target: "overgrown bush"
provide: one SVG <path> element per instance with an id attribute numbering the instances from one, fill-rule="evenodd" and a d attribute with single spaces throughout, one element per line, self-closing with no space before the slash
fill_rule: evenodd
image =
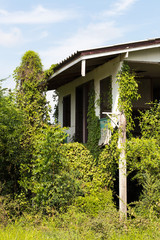
<path id="1" fill-rule="evenodd" d="M 90 192 L 96 192 L 104 188 L 109 190 L 109 189 L 113 188 L 114 180 L 115 182 L 115 176 L 117 171 L 118 163 L 117 165 L 119 155 L 119 151 L 117 148 L 117 136 L 118 138 L 117 132 L 114 133 L 112 137 L 110 144 L 111 145 L 106 145 L 99 156 L 98 159 L 94 159 L 89 150 L 82 144 L 77 142 L 73 143 L 64 144 L 63 148 L 64 150 L 64 155 L 66 158 L 68 162 L 69 166 L 69 171 L 72 172 L 76 180 L 81 184 L 83 191 L 87 193 Z"/>
<path id="2" fill-rule="evenodd" d="M 150 108 L 144 112 L 141 112 L 140 121 L 140 125 L 142 136 L 147 139 L 153 138 L 158 140 L 158 144 L 160 141 L 160 104 L 156 103 L 151 103 L 149 104 Z"/>
<path id="3" fill-rule="evenodd" d="M 94 172 L 93 173 L 94 163 L 94 159 L 90 152 L 83 144 L 76 142 L 72 143 L 68 143 L 63 145 L 63 154 L 67 161 L 69 170 L 74 176 L 75 179 L 80 182 L 83 189 L 85 190 L 85 186 L 86 188 L 91 182 L 92 181 Z"/>
<path id="4" fill-rule="evenodd" d="M 35 141 L 35 147 L 36 151 L 34 155 L 33 166 L 33 175 L 31 185 L 31 190 L 34 194 L 33 199 L 33 203 L 35 208 L 42 209 L 46 212 L 47 208 L 50 209 L 54 209 L 58 210 L 66 208 L 74 200 L 75 196 L 80 195 L 81 193 L 80 187 L 69 168 L 69 165 L 67 159 L 63 153 L 63 142 L 66 136 L 63 129 L 58 126 L 49 126 L 44 129 L 42 129 L 42 133 L 39 135 Z"/>
<path id="5" fill-rule="evenodd" d="M 141 119 L 140 124 L 142 136 L 141 138 L 133 138 L 127 142 L 127 155 L 128 167 L 131 172 L 135 171 L 136 173 L 134 177 L 137 179 L 143 190 L 142 191 L 139 203 L 137 205 L 137 209 L 143 214 L 150 215 L 160 215 L 160 174 L 160 146 L 159 142 L 160 130 L 160 108 L 158 104 L 154 104 L 151 108 L 145 112 L 141 113 Z"/>
<path id="6" fill-rule="evenodd" d="M 115 131 L 112 135 L 109 145 L 106 145 L 105 147 L 100 154 L 96 165 L 96 170 L 94 176 L 94 181 L 97 188 L 98 189 L 99 187 L 109 189 L 113 189 L 114 183 L 116 179 L 116 175 L 118 167 L 119 154 L 118 143 L 118 133 L 115 129 Z"/>
<path id="7" fill-rule="evenodd" d="M 108 191 L 104 189 L 99 189 L 99 191 L 97 191 L 90 193 L 87 194 L 83 197 L 81 196 L 76 199 L 75 206 L 77 206 L 80 212 L 83 212 L 90 216 L 97 216 L 100 211 L 104 211 L 105 212 L 110 209 L 111 211 L 111 208 L 114 212 L 114 205 L 112 197 L 112 191 L 110 190 Z"/>
<path id="8" fill-rule="evenodd" d="M 21 137 L 25 127 L 23 126 L 24 113 L 18 109 L 15 103 L 15 97 L 13 93 L 8 93 L 0 87 L 0 194 L 4 195 L 9 194 L 13 198 L 15 194 L 20 191 L 20 187 L 18 181 L 20 177 L 20 166 L 22 162 L 25 158 L 26 154 L 21 145 Z"/>

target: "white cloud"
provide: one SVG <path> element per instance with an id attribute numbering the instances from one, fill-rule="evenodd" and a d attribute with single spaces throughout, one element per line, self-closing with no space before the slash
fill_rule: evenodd
<path id="1" fill-rule="evenodd" d="M 68 10 L 53 10 L 47 9 L 40 5 L 31 11 L 25 12 L 26 11 L 9 12 L 2 9 L 0 9 L 0 23 L 3 24 L 34 24 L 55 23 L 60 22 L 67 19 L 71 19 L 75 17 L 75 14 L 72 12 Z"/>
<path id="2" fill-rule="evenodd" d="M 123 14 L 124 11 L 128 10 L 129 7 L 137 1 L 138 0 L 119 0 L 113 4 L 110 10 L 105 12 L 105 15 L 109 16 L 113 16 Z"/>
<path id="3" fill-rule="evenodd" d="M 54 48 L 47 49 L 46 51 L 40 51 L 40 55 L 42 59 L 42 61 L 45 67 L 48 68 L 52 65 L 50 64 L 56 63 L 62 60 L 72 54 L 78 50 L 97 47 L 108 44 L 106 43 L 113 40 L 114 40 L 122 36 L 124 31 L 124 29 L 117 28 L 114 23 L 115 22 L 99 22 L 101 23 L 94 24 L 90 24 L 83 29 L 81 29 L 74 35 L 70 38 L 64 41 L 59 43 L 59 45 L 54 47 Z"/>
<path id="4" fill-rule="evenodd" d="M 20 29 L 16 28 L 12 28 L 10 31 L 11 32 L 4 32 L 4 31 L 0 29 L 0 46 L 11 47 L 15 46 L 17 44 L 22 41 L 22 37 Z"/>
<path id="5" fill-rule="evenodd" d="M 98 47 L 103 46 L 114 40 L 115 40 L 123 36 L 125 31 L 128 29 L 117 27 L 115 21 L 106 21 L 106 17 L 113 15 L 113 16 L 122 14 L 138 0 L 118 0 L 113 2 L 115 3 L 111 6 L 110 10 L 105 12 L 105 14 L 104 15 L 101 11 L 101 21 L 96 23 L 92 23 L 87 25 L 83 29 L 79 29 L 74 35 L 62 42 L 59 42 L 59 45 L 49 49 L 45 51 L 41 51 L 40 54 L 42 56 L 44 65 L 47 68 L 49 68 L 51 64 L 56 63 L 62 60 L 72 54 L 78 50 L 79 50 Z"/>

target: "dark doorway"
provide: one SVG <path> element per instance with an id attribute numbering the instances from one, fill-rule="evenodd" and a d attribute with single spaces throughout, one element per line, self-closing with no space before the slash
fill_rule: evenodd
<path id="1" fill-rule="evenodd" d="M 154 79 L 152 80 L 153 94 L 153 102 L 155 102 L 155 101 L 159 103 L 160 103 L 160 82 L 159 77 L 158 79 Z"/>
<path id="2" fill-rule="evenodd" d="M 76 88 L 76 133 L 75 135 L 76 141 L 83 143 L 86 143 L 88 138 L 87 120 L 88 106 L 89 96 L 89 92 L 94 83 L 94 81 L 92 80 Z"/>

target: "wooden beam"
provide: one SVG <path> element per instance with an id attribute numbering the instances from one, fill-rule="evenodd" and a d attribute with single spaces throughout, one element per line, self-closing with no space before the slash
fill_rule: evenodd
<path id="1" fill-rule="evenodd" d="M 85 77 L 86 73 L 86 60 L 85 59 L 81 61 L 81 76 L 84 77 Z"/>

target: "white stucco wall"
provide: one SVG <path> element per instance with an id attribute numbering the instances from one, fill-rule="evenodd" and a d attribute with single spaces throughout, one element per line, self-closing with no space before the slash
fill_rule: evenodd
<path id="1" fill-rule="evenodd" d="M 87 82 L 91 80 L 94 80 L 94 84 L 96 95 L 96 100 L 99 99 L 100 89 L 100 80 L 110 76 L 112 77 L 112 90 L 113 100 L 112 109 L 113 113 L 118 111 L 117 107 L 118 101 L 118 84 L 116 83 L 116 79 L 117 73 L 120 69 L 122 63 L 120 57 L 118 57 L 97 68 L 90 72 L 84 77 L 77 78 L 77 79 L 57 89 L 59 93 L 59 122 L 63 127 L 63 97 L 67 95 L 71 94 L 71 126 L 68 131 L 67 131 L 70 136 L 70 139 L 74 136 L 75 132 L 75 124 L 76 118 L 75 120 L 76 112 L 76 108 L 75 104 L 76 100 L 75 91 L 76 93 L 76 87 L 80 86 L 82 84 Z M 96 114 L 99 118 L 100 114 L 100 108 L 97 104 L 96 107 Z"/>

